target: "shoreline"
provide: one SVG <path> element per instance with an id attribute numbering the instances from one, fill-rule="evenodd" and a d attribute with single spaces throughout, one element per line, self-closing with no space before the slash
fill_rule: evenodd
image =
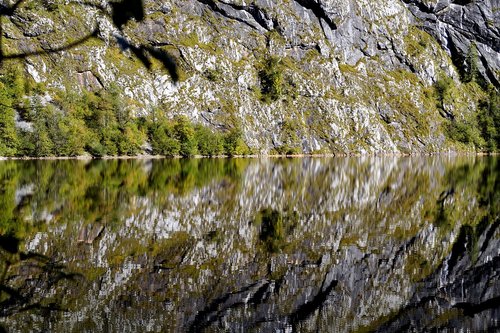
<path id="1" fill-rule="evenodd" d="M 148 160 L 171 159 L 220 159 L 243 158 L 253 159 L 264 158 L 314 158 L 355 157 L 387 157 L 391 156 L 395 157 L 436 156 L 499 156 L 500 152 L 487 153 L 483 152 L 467 152 L 447 151 L 449 152 L 409 153 L 394 152 L 378 153 L 368 153 L 364 154 L 354 153 L 346 153 L 300 154 L 286 155 L 278 154 L 262 154 L 240 155 L 229 156 L 225 155 L 209 156 L 195 155 L 190 157 L 176 156 L 148 155 L 120 156 L 109 156 L 97 157 L 84 155 L 80 156 L 58 156 L 36 157 L 29 156 L 15 157 L 0 157 L 0 161 L 13 161 L 49 160 L 80 160 L 84 161 L 97 160 Z"/>

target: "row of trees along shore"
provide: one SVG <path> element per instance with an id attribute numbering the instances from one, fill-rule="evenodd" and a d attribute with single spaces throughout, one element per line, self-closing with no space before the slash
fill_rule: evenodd
<path id="1" fill-rule="evenodd" d="M 179 116 L 168 118 L 162 110 L 154 112 L 154 116 L 136 117 L 132 116 L 116 85 L 112 85 L 109 89 L 96 92 L 69 92 L 65 93 L 59 92 L 48 102 L 46 88 L 25 78 L 20 69 L 14 65 L 10 66 L 5 62 L 0 74 L 0 156 L 11 157 L 33 156 L 34 157 L 91 155 L 96 157 L 109 156 L 136 155 L 146 152 L 154 155 L 177 156 L 189 157 L 195 155 L 213 156 L 222 155 L 232 156 L 249 154 L 250 150 L 243 140 L 241 131 L 238 125 L 217 131 L 205 126 L 192 123 L 187 117 Z"/>

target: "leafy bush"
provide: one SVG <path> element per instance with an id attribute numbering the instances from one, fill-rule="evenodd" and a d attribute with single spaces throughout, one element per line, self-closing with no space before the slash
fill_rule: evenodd
<path id="1" fill-rule="evenodd" d="M 0 82 L 0 156 L 12 156 L 17 153 L 18 143 L 18 139 L 15 126 L 15 112 L 12 106 L 12 100 L 5 88 L 4 84 Z"/>
<path id="2" fill-rule="evenodd" d="M 471 142 L 472 142 L 472 138 L 471 127 L 467 124 L 462 122 L 456 121 L 451 121 L 446 124 L 445 129 L 446 133 L 448 137 L 455 141 L 460 142 L 467 144 Z"/>
<path id="3" fill-rule="evenodd" d="M 493 152 L 500 148 L 500 93 L 490 86 L 488 99 L 480 103 L 478 117 L 478 124 L 486 145 L 486 151 Z"/>
<path id="4" fill-rule="evenodd" d="M 248 146 L 245 143 L 242 138 L 242 132 L 239 127 L 235 127 L 228 132 L 224 136 L 224 149 L 225 153 L 229 156 L 242 155 L 246 155 L 250 153 Z"/>
<path id="5" fill-rule="evenodd" d="M 58 93 L 50 103 L 44 103 L 40 97 L 45 94 L 44 88 L 34 89 L 21 80 L 22 75 L 17 75 L 18 71 L 5 68 L 0 71 L 0 156 L 76 156 L 88 153 L 96 157 L 140 154 L 147 139 L 150 143 L 154 154 L 189 157 L 199 153 L 206 156 L 212 156 L 224 154 L 233 155 L 247 154 L 249 150 L 242 138 L 240 129 L 234 129 L 224 134 L 200 125 L 195 126 L 187 117 L 179 116 L 170 121 L 159 109 L 151 117 L 134 118 L 130 116 L 126 102 L 121 99 L 121 92 L 118 86 L 112 85 L 107 91 L 75 93 L 71 91 Z M 22 120 L 32 125 L 16 128 L 16 116 L 20 116 Z M 26 93 L 31 97 L 25 98 Z"/>
<path id="6" fill-rule="evenodd" d="M 204 156 L 215 156 L 223 154 L 224 150 L 224 142 L 221 134 L 214 132 L 208 128 L 198 124 L 195 128 L 195 132 L 196 140 L 198 144 L 198 153 Z"/>
<path id="7" fill-rule="evenodd" d="M 278 154 L 285 155 L 293 155 L 301 153 L 301 141 L 297 133 L 300 129 L 300 125 L 297 121 L 293 120 L 287 120 L 280 124 L 280 139 L 283 144 L 275 149 Z"/>
<path id="8" fill-rule="evenodd" d="M 187 117 L 183 116 L 178 116 L 175 120 L 174 126 L 173 128 L 175 137 L 180 144 L 180 148 L 179 152 L 181 156 L 185 157 L 189 157 L 197 154 L 197 147 L 198 145 L 196 139 L 194 127 Z"/>
<path id="9" fill-rule="evenodd" d="M 453 119 L 446 122 L 444 128 L 444 132 L 451 140 L 467 144 L 472 144 L 478 149 L 483 151 L 492 152 L 497 151 L 500 145 L 500 94 L 494 87 L 490 86 L 486 91 L 482 91 L 484 94 L 483 100 L 479 101 L 476 114 L 468 117 L 462 120 Z"/>
<path id="10" fill-rule="evenodd" d="M 480 73 L 478 64 L 480 60 L 479 61 L 479 56 L 477 48 L 475 42 L 471 42 L 469 48 L 468 52 L 465 59 L 465 68 L 461 69 L 462 77 L 462 82 L 476 82 L 482 86 L 485 87 L 485 82 L 482 77 Z"/>
<path id="11" fill-rule="evenodd" d="M 443 103 L 446 96 L 446 95 L 452 86 L 453 84 L 453 79 L 449 77 L 444 77 L 446 78 L 441 78 L 437 80 L 434 86 L 436 93 L 437 100 L 438 102 L 437 107 L 443 109 Z"/>
<path id="12" fill-rule="evenodd" d="M 285 144 L 274 148 L 277 154 L 282 155 L 296 155 L 301 154 L 301 149 L 297 147 L 292 147 L 288 145 Z"/>
<path id="13" fill-rule="evenodd" d="M 121 135 L 122 139 L 118 143 L 118 150 L 121 155 L 136 155 L 140 153 L 141 147 L 145 141 L 145 137 L 144 133 L 140 131 L 135 123 L 131 122 L 126 124 L 122 131 Z"/>
<path id="14" fill-rule="evenodd" d="M 263 68 L 259 71 L 259 75 L 261 86 L 261 99 L 265 102 L 270 102 L 278 100 L 283 93 L 284 80 L 283 75 L 283 65 L 280 58 L 274 57 L 269 57 L 265 62 Z"/>
<path id="15" fill-rule="evenodd" d="M 89 140 L 89 133 L 88 129 L 85 125 L 85 122 L 81 119 L 70 116 L 60 118 L 57 125 L 58 133 L 57 137 L 52 140 L 55 142 L 54 153 L 58 155 L 71 156 L 77 156 L 85 154 L 85 149 Z"/>
<path id="16" fill-rule="evenodd" d="M 155 124 L 153 128 L 150 133 L 150 140 L 154 154 L 169 156 L 174 156 L 179 154 L 180 149 L 180 145 L 178 141 L 174 138 L 174 134 L 173 127 L 166 121 L 164 121 L 158 125 Z"/>
<path id="17" fill-rule="evenodd" d="M 96 157 L 101 157 L 106 156 L 106 147 L 98 140 L 91 140 L 86 147 L 88 152 L 93 156 Z"/>
<path id="18" fill-rule="evenodd" d="M 208 69 L 204 71 L 204 75 L 209 81 L 216 82 L 220 82 L 222 79 L 222 74 L 220 70 L 216 68 L 217 69 Z"/>

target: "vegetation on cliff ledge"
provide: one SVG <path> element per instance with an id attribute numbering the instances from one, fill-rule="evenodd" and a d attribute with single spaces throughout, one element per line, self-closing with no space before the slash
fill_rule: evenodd
<path id="1" fill-rule="evenodd" d="M 78 93 L 69 91 L 64 93 L 59 91 L 53 99 L 49 98 L 45 87 L 24 79 L 18 67 L 11 64 L 4 67 L 0 75 L 0 156 L 14 157 L 29 156 L 39 157 L 58 156 L 77 156 L 89 154 L 96 157 L 110 156 L 137 155 L 144 152 L 157 155 L 190 157 L 197 154 L 206 156 L 227 155 L 244 155 L 251 152 L 242 139 L 242 132 L 237 126 L 217 131 L 199 124 L 195 125 L 186 117 L 178 116 L 172 119 L 166 117 L 165 112 L 159 110 L 148 116 L 136 116 L 132 115 L 118 87 L 114 84 L 107 90 Z"/>

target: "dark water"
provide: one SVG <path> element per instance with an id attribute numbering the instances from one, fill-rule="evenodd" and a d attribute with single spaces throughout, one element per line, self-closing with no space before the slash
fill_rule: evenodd
<path id="1" fill-rule="evenodd" d="M 492 157 L 412 157 L 301 159 L 46 161 L 0 161 L 0 332 L 309 332 L 494 331 L 500 328 L 500 159 Z"/>

